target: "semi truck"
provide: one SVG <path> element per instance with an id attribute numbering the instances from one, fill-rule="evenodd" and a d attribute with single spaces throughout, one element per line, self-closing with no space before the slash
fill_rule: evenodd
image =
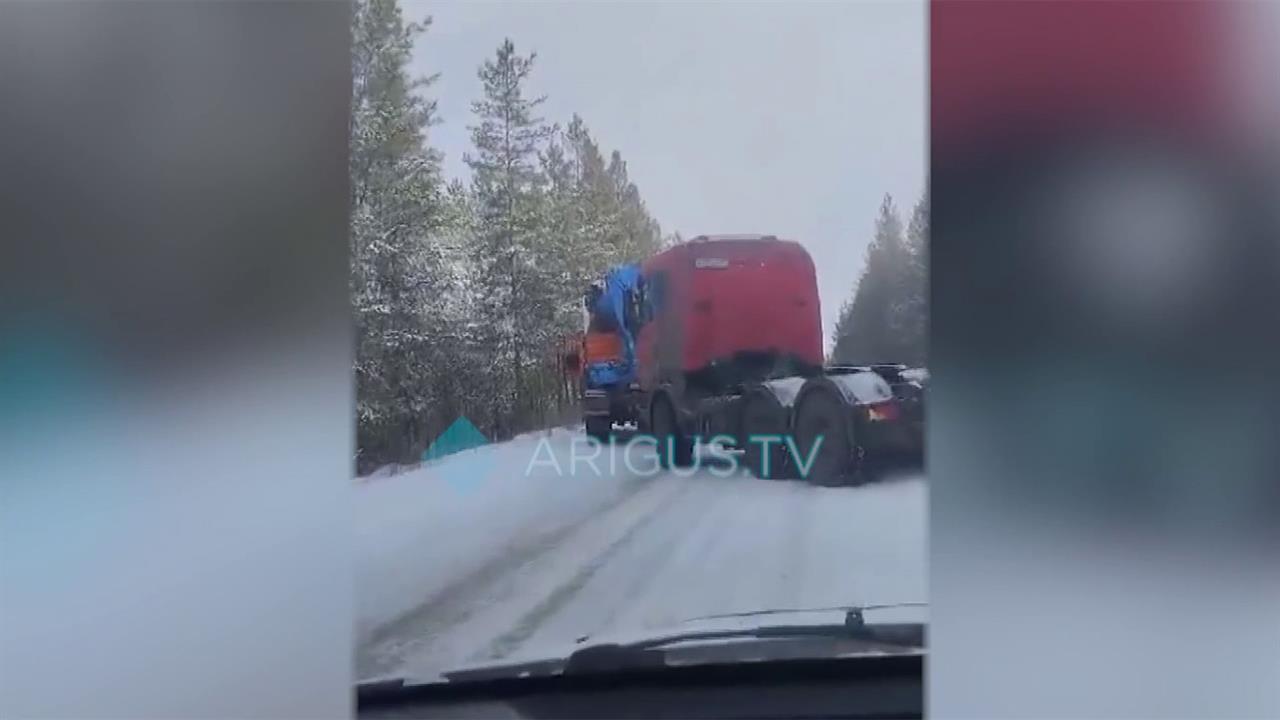
<path id="1" fill-rule="evenodd" d="M 741 451 L 745 465 L 756 476 L 774 478 L 802 477 L 819 484 L 854 484 L 866 478 L 865 470 L 877 460 L 919 458 L 923 448 L 925 370 L 892 363 L 861 366 L 825 364 L 819 299 L 813 261 L 801 244 L 769 235 L 704 235 L 671 247 L 639 263 L 612 267 L 584 296 L 586 324 L 580 357 L 574 363 L 582 372 L 582 409 L 586 433 L 607 443 L 617 425 L 633 425 L 656 440 L 659 460 L 665 467 L 691 465 L 696 443 L 714 438 Z"/>

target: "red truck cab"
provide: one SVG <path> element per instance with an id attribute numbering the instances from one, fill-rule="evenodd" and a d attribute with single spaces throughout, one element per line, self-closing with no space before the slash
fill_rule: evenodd
<path id="1" fill-rule="evenodd" d="M 643 388 L 686 380 L 711 392 L 725 390 L 725 386 L 772 376 L 818 372 L 823 364 L 821 314 L 814 265 L 806 250 L 799 243 L 765 235 L 701 236 L 663 251 L 643 263 L 648 316 L 636 339 L 639 381 Z"/>

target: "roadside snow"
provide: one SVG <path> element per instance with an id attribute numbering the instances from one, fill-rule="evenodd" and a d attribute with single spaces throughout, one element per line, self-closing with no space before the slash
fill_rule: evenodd
<path id="1" fill-rule="evenodd" d="M 643 480 L 626 471 L 620 452 L 602 453 L 593 461 L 598 473 L 582 458 L 590 456 L 593 447 L 580 432 L 560 428 L 521 435 L 511 441 L 460 452 L 400 474 L 359 479 L 353 483 L 357 644 L 366 641 L 375 629 L 415 609 L 476 568 L 549 535 L 587 515 Z M 578 460 L 571 474 L 570 465 L 576 451 Z M 610 458 L 616 471 L 610 472 Z"/>
<path id="2" fill-rule="evenodd" d="M 403 673 L 422 679 L 463 664 L 559 653 L 585 633 L 598 637 L 666 628 L 698 615 L 774 608 L 925 600 L 926 483 L 916 476 L 854 488 L 821 488 L 802 483 L 762 480 L 734 473 L 726 461 L 678 471 L 657 472 L 651 448 L 601 448 L 577 431 L 559 429 L 457 453 L 407 473 L 354 483 L 357 671 L 361 679 Z M 594 454 L 594 469 L 580 458 Z"/>

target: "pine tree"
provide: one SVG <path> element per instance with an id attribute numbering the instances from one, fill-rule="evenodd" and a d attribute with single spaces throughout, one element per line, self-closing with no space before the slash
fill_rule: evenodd
<path id="1" fill-rule="evenodd" d="M 860 364 L 882 362 L 901 362 L 909 352 L 904 315 L 907 299 L 909 255 L 904 241 L 902 224 L 892 197 L 887 194 L 881 205 L 873 239 L 867 250 L 865 267 L 854 292 L 852 301 L 842 307 L 835 330 L 832 357 L 835 362 Z"/>
<path id="2" fill-rule="evenodd" d="M 432 368 L 433 395 L 437 399 L 430 418 L 428 437 L 435 438 L 458 417 L 480 416 L 477 410 L 487 407 L 483 393 L 485 378 L 479 373 L 478 352 L 479 346 L 474 274 L 471 259 L 473 210 L 470 195 L 461 181 L 453 179 L 445 190 L 445 223 L 439 241 L 444 262 L 443 266 L 448 282 L 448 292 L 440 299 L 439 308 L 441 330 L 432 338 L 438 353 L 438 364 Z"/>
<path id="3" fill-rule="evenodd" d="M 643 259 L 658 249 L 659 226 L 648 214 L 635 186 L 627 180 L 625 165 L 616 151 L 607 167 L 597 146 L 580 115 L 574 115 L 566 130 L 556 132 L 544 157 L 544 169 L 554 199 L 551 204 L 554 221 L 568 251 L 575 288 L 580 289 L 612 264 Z"/>
<path id="4" fill-rule="evenodd" d="M 626 164 L 619 151 L 613 150 L 607 170 L 607 174 L 613 191 L 613 201 L 617 210 L 617 235 L 620 241 L 620 250 L 621 260 L 636 261 L 645 258 L 658 248 L 661 235 L 660 229 L 648 214 L 637 188 L 629 179 Z"/>
<path id="5" fill-rule="evenodd" d="M 578 230 L 575 183 L 572 164 L 565 150 L 563 135 L 558 126 L 553 132 L 541 157 L 541 169 L 546 178 L 546 221 L 544 225 L 545 243 L 550 255 L 546 260 L 550 274 L 554 277 L 555 287 L 559 289 L 556 305 L 558 327 L 566 323 L 565 315 L 572 309 L 566 306 L 570 287 L 575 287 L 581 276 L 580 266 L 582 257 L 579 246 L 583 238 Z"/>
<path id="6" fill-rule="evenodd" d="M 600 150 L 581 117 L 575 114 L 568 126 L 565 136 L 566 149 L 571 161 L 576 191 L 578 245 L 583 253 L 587 273 L 592 276 L 604 271 L 606 267 L 622 260 L 624 240 L 621 230 L 621 211 L 615 186 L 608 172 Z"/>
<path id="7" fill-rule="evenodd" d="M 431 402 L 429 367 L 434 359 L 431 337 L 440 331 L 434 306 L 445 291 L 439 248 L 432 240 L 443 224 L 441 157 L 426 141 L 426 129 L 435 122 L 436 104 L 420 94 L 436 77 L 411 79 L 406 70 L 415 39 L 430 23 L 405 23 L 396 0 L 361 0 L 353 4 L 352 105 L 350 156 L 352 230 L 352 292 L 355 321 L 358 442 L 363 457 L 402 459 L 422 443 L 422 420 Z"/>
<path id="8" fill-rule="evenodd" d="M 927 187 L 914 209 L 906 233 L 906 244 L 908 255 L 908 263 L 906 275 L 906 295 L 903 308 L 903 323 L 907 351 L 903 360 L 916 365 L 924 365 L 927 359 L 929 307 L 929 235 L 930 221 L 929 198 Z"/>
<path id="9" fill-rule="evenodd" d="M 642 260 L 657 249 L 660 230 L 646 210 L 635 185 L 629 181 L 620 153 L 615 152 L 607 167 L 581 116 L 574 115 L 565 131 L 555 130 L 542 157 L 542 167 L 547 180 L 547 264 L 556 269 L 558 279 L 556 330 L 562 341 L 556 348 L 562 348 L 564 339 L 583 331 L 582 290 L 609 267 L 620 262 Z M 552 382 L 556 395 L 552 404 L 560 417 L 573 399 L 561 377 Z"/>
<path id="10" fill-rule="evenodd" d="M 608 246 L 608 234 L 593 215 L 592 193 L 583 178 L 591 174 L 582 168 L 593 163 L 591 150 L 595 147 L 580 117 L 575 115 L 567 132 L 556 129 L 543 155 L 542 164 L 548 187 L 548 247 L 557 268 L 560 288 L 558 328 L 566 332 L 580 330 L 582 290 L 617 258 L 617 250 Z"/>
<path id="11" fill-rule="evenodd" d="M 431 23 L 406 23 L 396 0 L 356 0 L 352 13 L 353 85 L 350 154 L 352 228 L 351 283 L 356 330 L 357 438 L 362 468 L 415 460 L 432 440 L 460 415 L 470 418 L 495 439 L 557 419 L 577 401 L 557 361 L 564 336 L 581 328 L 581 290 L 610 264 L 642 257 L 656 248 L 661 235 L 616 151 L 608 165 L 582 119 L 575 114 L 563 133 L 534 115 L 543 98 L 525 96 L 524 87 L 536 56 L 520 57 L 508 39 L 478 71 L 484 94 L 472 107 L 476 122 L 470 128 L 475 151 L 464 158 L 471 170 L 470 184 L 443 181 L 440 154 L 427 143 L 427 129 L 437 122 L 435 102 L 422 94 L 438 77 L 410 78 L 406 69 L 415 42 Z"/>
<path id="12" fill-rule="evenodd" d="M 470 127 L 474 152 L 464 157 L 472 172 L 475 232 L 473 256 L 477 272 L 479 313 L 484 323 L 484 343 L 490 354 L 488 366 L 494 394 L 487 419 L 496 435 L 508 436 L 529 420 L 535 397 L 529 371 L 540 360 L 537 349 L 545 346 L 554 311 L 548 267 L 542 263 L 545 246 L 545 180 L 538 165 L 539 151 L 552 130 L 534 113 L 545 97 L 526 97 L 523 87 L 531 72 L 536 55 L 519 56 L 509 38 L 500 45 L 494 57 L 483 64 L 478 74 L 483 86 L 483 97 L 471 104 L 477 123 Z"/>

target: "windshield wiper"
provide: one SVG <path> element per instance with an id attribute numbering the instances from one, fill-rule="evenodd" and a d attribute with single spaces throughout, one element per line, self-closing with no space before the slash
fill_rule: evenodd
<path id="1" fill-rule="evenodd" d="M 867 623 L 863 611 L 910 606 L 928 606 L 920 601 L 871 605 L 759 610 L 690 618 L 686 621 L 793 613 L 835 611 L 845 613 L 841 623 L 807 623 L 762 625 L 753 627 L 675 631 L 633 642 L 619 643 L 605 642 L 583 645 L 566 657 L 504 663 L 451 670 L 442 674 L 448 683 L 539 677 L 636 669 L 667 667 L 668 645 L 724 640 L 751 639 L 784 641 L 811 638 L 816 640 L 849 641 L 906 651 L 925 648 L 926 625 L 919 622 L 893 623 Z M 382 683 L 367 683 L 371 690 L 397 682 L 393 680 Z M 576 642 L 584 643 L 590 636 L 581 636 Z"/>
<path id="2" fill-rule="evenodd" d="M 871 606 L 834 608 L 845 612 L 844 623 L 766 625 L 750 628 L 703 630 L 670 633 L 630 643 L 599 643 L 578 649 L 566 659 L 562 672 L 566 674 L 605 672 L 623 669 L 666 666 L 666 646 L 689 642 L 742 639 L 763 639 L 776 640 L 814 638 L 825 638 L 835 640 L 852 640 L 904 649 L 924 648 L 925 644 L 925 625 L 921 623 L 867 623 L 861 612 Z M 782 609 L 726 616 L 779 613 L 788 612 Z"/>
<path id="3" fill-rule="evenodd" d="M 718 661 L 737 663 L 745 658 L 778 660 L 847 657 L 850 650 L 837 648 L 831 653 L 826 643 L 853 642 L 856 656 L 880 649 L 887 657 L 923 650 L 925 646 L 926 624 L 918 622 L 898 623 L 866 623 L 862 611 L 875 605 L 837 609 L 845 611 L 844 623 L 769 625 L 744 628 L 675 632 L 628 643 L 598 643 L 579 648 L 566 658 L 555 658 L 460 669 L 442 673 L 444 682 L 413 682 L 397 677 L 372 680 L 357 684 L 357 705 L 370 705 L 403 697 L 405 692 L 428 690 L 434 692 L 462 691 L 489 683 L 516 683 L 561 677 L 673 668 L 685 664 L 679 660 L 669 663 L 672 644 L 692 643 L 695 653 L 707 641 L 746 639 L 787 642 L 814 639 L 822 650 L 813 655 L 814 647 L 799 653 L 774 650 L 763 652 L 756 650 L 743 655 L 728 654 Z M 732 614 L 728 616 L 781 613 L 786 610 Z"/>
<path id="4" fill-rule="evenodd" d="M 725 613 L 698 616 L 686 619 L 680 622 L 685 623 L 701 620 L 760 616 L 776 614 L 792 614 L 814 612 L 833 612 L 838 611 L 847 613 L 871 610 L 888 609 L 904 607 L 928 607 L 928 602 L 897 602 L 895 603 L 888 603 L 864 605 L 850 605 L 796 608 L 778 608 L 748 611 Z"/>

